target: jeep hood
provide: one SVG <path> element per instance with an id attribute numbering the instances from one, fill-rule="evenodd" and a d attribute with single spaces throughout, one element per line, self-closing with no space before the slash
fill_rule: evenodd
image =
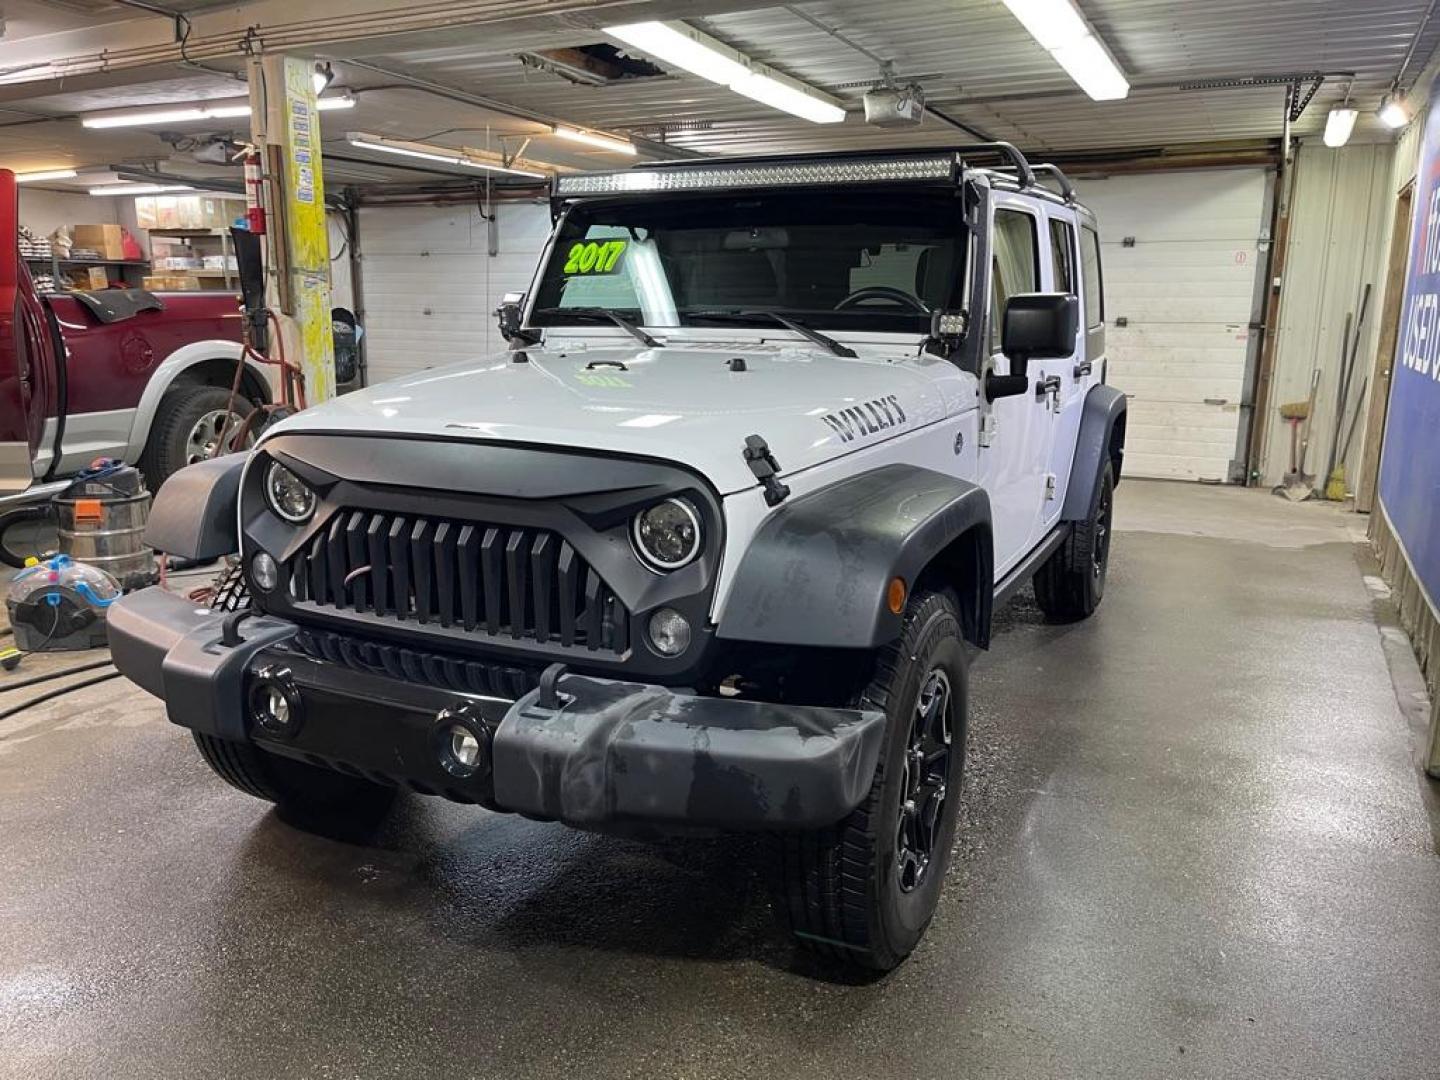
<path id="1" fill-rule="evenodd" d="M 807 346 L 750 343 L 689 343 L 676 347 L 537 347 L 424 371 L 349 394 L 296 415 L 271 431 L 369 433 L 439 437 L 567 447 L 671 461 L 699 471 L 724 495 L 756 485 L 743 456 L 746 436 L 761 435 L 787 475 L 942 418 L 947 411 L 942 394 L 959 394 L 956 369 L 943 361 L 894 348 L 852 359 Z"/>

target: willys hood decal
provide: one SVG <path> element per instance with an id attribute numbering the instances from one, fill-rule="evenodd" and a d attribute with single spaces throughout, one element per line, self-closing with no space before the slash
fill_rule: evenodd
<path id="1" fill-rule="evenodd" d="M 535 348 L 428 370 L 359 391 L 302 412 L 272 431 L 327 431 L 453 437 L 570 447 L 675 461 L 699 471 L 724 495 L 757 484 L 743 457 L 746 436 L 760 434 L 787 475 L 944 417 L 944 391 L 955 395 L 957 371 L 942 360 L 889 350 L 884 356 L 839 357 L 819 348 L 749 343 L 698 343 L 662 348 L 627 347 Z"/>

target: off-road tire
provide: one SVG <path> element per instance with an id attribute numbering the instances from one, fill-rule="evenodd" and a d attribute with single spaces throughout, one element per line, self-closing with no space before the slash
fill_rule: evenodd
<path id="1" fill-rule="evenodd" d="M 220 778 L 243 793 L 275 803 L 291 822 L 298 824 L 347 818 L 351 823 L 374 823 L 384 814 L 397 795 L 394 788 L 269 753 L 249 743 L 222 739 L 198 732 L 191 733 L 203 759 Z M 251 598 L 239 563 L 219 574 L 210 606 L 216 610 L 235 611 L 251 607 Z"/>
<path id="2" fill-rule="evenodd" d="M 854 966 L 885 972 L 899 965 L 920 941 L 936 910 L 953 846 L 964 762 L 968 704 L 967 666 L 956 603 L 950 593 L 919 591 L 908 601 L 901 636 L 877 655 L 873 679 L 854 703 L 858 707 L 883 711 L 887 717 L 886 736 L 870 792 L 860 806 L 834 827 L 779 835 L 777 895 L 781 918 L 803 947 Z M 949 685 L 949 751 L 943 769 L 946 790 L 939 807 L 931 854 L 920 878 L 908 890 L 902 885 L 899 835 L 912 727 L 920 694 L 936 671 L 942 672 Z"/>
<path id="3" fill-rule="evenodd" d="M 189 442 L 192 431 L 207 414 L 224 411 L 230 403 L 230 390 L 207 385 L 182 383 L 169 389 L 163 397 L 154 416 L 146 445 L 139 462 L 139 467 L 152 494 L 158 491 L 165 479 L 192 461 L 193 452 Z M 234 402 L 232 417 L 233 430 L 238 430 L 240 424 L 254 406 L 241 395 Z"/>
<path id="4" fill-rule="evenodd" d="M 1070 536 L 1051 556 L 1035 575 L 1033 582 L 1037 604 L 1046 615 L 1057 620 L 1075 620 L 1087 617 L 1099 606 L 1104 595 L 1113 523 L 1114 473 L 1112 465 L 1107 461 L 1102 474 L 1099 498 L 1090 518 L 1073 526 Z"/>

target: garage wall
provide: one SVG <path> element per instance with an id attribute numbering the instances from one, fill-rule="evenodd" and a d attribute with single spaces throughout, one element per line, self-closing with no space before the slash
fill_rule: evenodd
<path id="1" fill-rule="evenodd" d="M 1083 179 L 1080 198 L 1096 212 L 1100 228 L 1105 281 L 1108 380 L 1130 398 L 1126 456 L 1127 475 L 1220 482 L 1230 479 L 1236 454 L 1246 369 L 1253 342 L 1249 327 L 1256 304 L 1257 274 L 1263 274 L 1261 236 L 1268 224 L 1267 171 L 1257 168 L 1182 171 Z"/>
<path id="2" fill-rule="evenodd" d="M 131 201 L 116 198 L 94 197 L 84 193 L 79 194 L 38 190 L 19 184 L 19 219 L 21 224 L 46 237 L 61 225 L 123 223 L 118 215 L 118 204 Z"/>
<path id="3" fill-rule="evenodd" d="M 1289 426 L 1278 418 L 1279 405 L 1308 397 L 1312 369 L 1318 364 L 1322 373 L 1312 418 L 1306 471 L 1315 475 L 1321 488 L 1337 416 L 1338 383 L 1346 314 L 1357 314 L 1366 282 L 1373 285 L 1342 428 L 1356 408 L 1360 386 L 1373 371 L 1385 284 L 1385 269 L 1394 204 L 1394 148 L 1391 144 L 1353 145 L 1334 151 L 1317 139 L 1301 144 L 1295 157 L 1289 247 L 1278 318 L 1279 324 L 1266 433 L 1260 462 L 1263 485 L 1279 484 L 1289 466 Z M 1354 482 L 1365 438 L 1366 402 L 1362 402 L 1348 456 L 1347 475 Z"/>
<path id="4" fill-rule="evenodd" d="M 361 209 L 360 220 L 367 354 L 371 383 L 429 367 L 476 357 L 503 345 L 492 315 L 504 292 L 527 290 L 550 228 L 549 208 L 545 203 L 501 203 L 496 208 L 497 254 L 489 255 L 489 226 L 475 206 L 431 207 L 380 207 Z"/>

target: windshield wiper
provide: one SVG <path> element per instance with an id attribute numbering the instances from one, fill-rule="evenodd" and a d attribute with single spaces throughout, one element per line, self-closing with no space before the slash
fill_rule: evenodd
<path id="1" fill-rule="evenodd" d="M 790 317 L 771 310 L 738 311 L 712 311 L 682 312 L 680 317 L 735 321 L 749 321 L 768 319 L 831 351 L 835 355 L 848 358 L 857 358 L 856 352 L 830 337 Z"/>
<path id="2" fill-rule="evenodd" d="M 538 309 L 532 313 L 544 316 L 563 316 L 574 317 L 590 321 L 607 320 L 622 328 L 642 344 L 652 348 L 664 347 L 665 343 L 653 337 L 637 325 L 614 311 L 606 308 L 580 306 L 582 307 L 550 307 Z"/>

